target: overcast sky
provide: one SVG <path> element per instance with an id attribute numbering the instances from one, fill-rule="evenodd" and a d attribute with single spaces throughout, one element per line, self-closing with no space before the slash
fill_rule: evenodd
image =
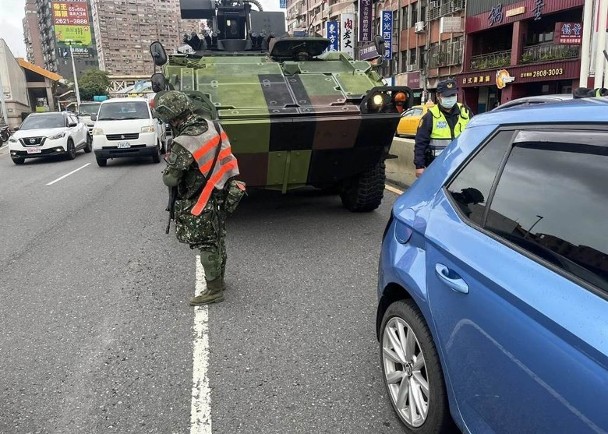
<path id="1" fill-rule="evenodd" d="M 25 0 L 0 0 L 0 38 L 5 40 L 12 53 L 16 57 L 26 57 L 25 45 L 23 41 L 23 31 L 22 20 L 25 15 Z M 279 10 L 279 0 L 259 0 L 266 11 L 275 11 Z"/>

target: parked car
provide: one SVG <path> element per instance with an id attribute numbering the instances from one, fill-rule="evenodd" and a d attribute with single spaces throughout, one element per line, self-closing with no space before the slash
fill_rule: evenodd
<path id="1" fill-rule="evenodd" d="M 82 149 L 86 152 L 92 152 L 91 143 L 87 141 L 87 132 L 85 124 L 79 121 L 77 116 L 70 112 L 46 112 L 44 113 L 32 113 L 24 120 L 18 130 L 12 134 L 9 140 L 9 149 L 11 157 L 14 163 L 19 165 L 24 163 L 26 158 L 36 158 L 60 155 L 64 156 L 68 159 L 75 159 L 77 150 Z"/>
<path id="2" fill-rule="evenodd" d="M 92 130 L 94 126 L 94 121 L 91 120 L 91 115 L 95 114 L 95 116 L 98 112 L 101 102 L 82 102 L 79 107 L 78 113 L 80 120 L 87 126 L 89 138 L 92 142 Z"/>
<path id="3" fill-rule="evenodd" d="M 93 148 L 98 166 L 106 166 L 108 159 L 126 157 L 151 157 L 154 163 L 160 163 L 161 152 L 165 152 L 166 143 L 165 128 L 161 122 L 154 118 L 148 102 L 145 98 L 134 98 L 114 98 L 102 102 L 97 115 L 92 115 L 91 119 L 96 122 L 93 131 Z"/>
<path id="4" fill-rule="evenodd" d="M 407 110 L 402 113 L 396 132 L 396 137 L 413 137 L 416 135 L 419 124 L 422 117 L 434 104 L 429 104 L 419 105 L 413 106 Z"/>
<path id="5" fill-rule="evenodd" d="M 573 95 L 571 94 L 557 94 L 543 95 L 531 96 L 523 97 L 512 100 L 500 105 L 492 110 L 494 111 L 503 110 L 508 108 L 534 105 L 539 104 L 550 103 L 573 99 Z"/>
<path id="6" fill-rule="evenodd" d="M 439 433 L 454 422 L 465 433 L 587 433 L 608 432 L 608 231 L 605 224 L 608 211 L 608 102 L 596 98 L 536 105 L 515 110 L 501 110 L 474 117 L 460 137 L 451 143 L 404 195 L 396 200 L 384 236 L 380 257 L 377 294 L 379 299 L 376 323 L 383 376 L 390 401 L 408 433 Z"/>

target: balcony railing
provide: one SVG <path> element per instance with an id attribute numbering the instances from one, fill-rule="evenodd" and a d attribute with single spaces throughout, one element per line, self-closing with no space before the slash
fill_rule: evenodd
<path id="1" fill-rule="evenodd" d="M 511 65 L 510 64 L 511 56 L 511 50 L 495 52 L 471 57 L 471 70 L 481 70 L 499 68 Z"/>
<path id="2" fill-rule="evenodd" d="M 522 64 L 536 63 L 557 60 L 576 58 L 580 57 L 580 46 L 548 43 L 544 43 L 524 48 L 522 56 L 520 60 Z"/>
<path id="3" fill-rule="evenodd" d="M 459 40 L 458 41 L 448 42 L 429 48 L 429 68 L 435 68 L 459 64 L 462 62 L 463 42 Z"/>
<path id="4" fill-rule="evenodd" d="M 428 9 L 428 21 L 434 20 L 441 17 L 464 9 L 465 5 L 465 0 L 454 0 L 446 1 L 444 0 L 444 3 L 436 7 Z"/>

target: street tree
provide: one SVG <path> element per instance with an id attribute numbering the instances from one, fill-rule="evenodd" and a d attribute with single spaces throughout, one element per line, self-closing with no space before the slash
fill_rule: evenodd
<path id="1" fill-rule="evenodd" d="M 97 69 L 86 69 L 78 79 L 80 97 L 82 101 L 92 100 L 94 95 L 108 95 L 108 89 L 110 85 L 110 80 L 107 72 Z"/>

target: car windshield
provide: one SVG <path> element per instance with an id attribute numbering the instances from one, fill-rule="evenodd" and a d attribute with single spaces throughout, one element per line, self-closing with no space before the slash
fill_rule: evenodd
<path id="1" fill-rule="evenodd" d="M 82 115 L 88 115 L 95 114 L 97 113 L 99 109 L 100 103 L 88 103 L 84 104 L 84 103 L 80 105 L 79 112 Z"/>
<path id="2" fill-rule="evenodd" d="M 99 110 L 98 116 L 98 120 L 116 120 L 139 119 L 148 119 L 150 116 L 148 110 L 147 103 L 143 101 L 128 101 L 124 102 L 117 102 L 105 104 L 102 104 Z"/>
<path id="3" fill-rule="evenodd" d="M 23 122 L 20 128 L 22 130 L 40 129 L 47 128 L 62 128 L 66 126 L 65 120 L 63 115 L 59 113 L 41 115 L 43 114 L 38 115 L 34 114 L 27 117 Z"/>

